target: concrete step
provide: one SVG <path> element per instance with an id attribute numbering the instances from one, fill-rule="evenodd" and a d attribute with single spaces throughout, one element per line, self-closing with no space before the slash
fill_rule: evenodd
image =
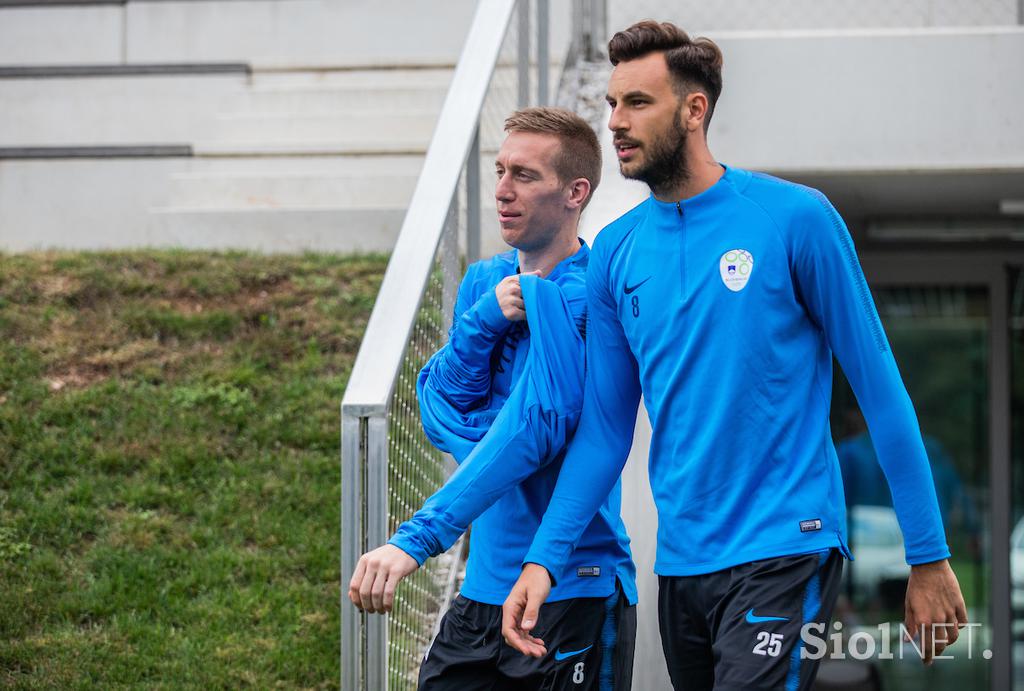
<path id="1" fill-rule="evenodd" d="M 418 155 L 425 155 L 427 146 L 424 142 L 395 140 L 385 143 L 369 143 L 351 138 L 339 139 L 332 141 L 315 140 L 311 141 L 277 142 L 247 141 L 232 142 L 214 141 L 198 141 L 193 146 L 194 155 L 210 158 L 252 158 L 291 157 L 308 156 L 313 157 L 350 156 L 357 157 L 386 155 L 390 154 L 407 156 Z"/>
<path id="2" fill-rule="evenodd" d="M 408 205 L 417 181 L 416 175 L 369 174 L 327 174 L 314 172 L 285 174 L 251 173 L 229 174 L 215 173 L 187 173 L 172 176 L 168 206 L 182 206 L 194 208 L 361 208 L 378 206 L 404 208 Z"/>
<path id="3" fill-rule="evenodd" d="M 319 69 L 297 70 L 255 70 L 252 75 L 252 83 L 255 88 L 310 87 L 325 87 L 358 89 L 403 88 L 437 88 L 445 91 L 450 84 L 454 70 L 450 68 L 384 68 L 380 69 Z"/>
<path id="4" fill-rule="evenodd" d="M 247 95 L 247 110 L 266 113 L 285 112 L 301 112 L 309 114 L 344 111 L 361 114 L 386 113 L 413 109 L 419 112 L 431 113 L 436 117 L 447 94 L 444 86 L 417 85 L 383 85 L 370 88 L 322 85 L 294 85 L 290 86 L 255 86 Z"/>
<path id="5" fill-rule="evenodd" d="M 365 153 L 425 153 L 436 121 L 436 114 L 414 112 L 370 115 L 340 111 L 328 114 L 310 115 L 302 113 L 238 113 L 218 116 L 208 138 L 195 142 L 196 153 L 211 155 L 236 155 L 251 153 L 256 155 L 309 154 L 318 153 L 339 155 Z"/>
<path id="6" fill-rule="evenodd" d="M 127 144 L 189 143 L 208 128 L 218 112 L 237 109 L 244 104 L 246 79 L 242 74 L 87 78 L 53 78 L 0 80 L 0 146 L 110 145 Z"/>
<path id="7" fill-rule="evenodd" d="M 224 141 L 270 141 L 275 142 L 350 139 L 372 142 L 399 139 L 405 141 L 418 141 L 425 145 L 429 142 L 437 117 L 436 113 L 413 111 L 398 113 L 354 113 L 350 111 L 336 111 L 331 113 L 309 114 L 303 112 L 287 113 L 234 113 L 217 116 L 214 126 L 215 136 Z"/>
<path id="8" fill-rule="evenodd" d="M 476 0 L 447 0 L 442 7 L 419 0 L 390 0 L 384 3 L 330 0 L 206 0 L 202 2 L 113 2 L 107 5 L 83 5 L 68 0 L 29 7 L 0 7 L 0 64 L 20 64 L 102 62 L 241 61 L 256 65 L 309 66 L 455 64 L 476 7 Z"/>
<path id="9" fill-rule="evenodd" d="M 245 248 L 265 252 L 294 252 L 307 250 L 349 252 L 385 252 L 393 249 L 405 212 L 404 208 L 342 209 L 338 208 L 240 209 L 177 209 L 171 207 L 152 210 L 147 244 L 158 246 L 180 246 L 205 249 Z"/>
<path id="10" fill-rule="evenodd" d="M 338 175 L 373 175 L 418 176 L 423 164 L 423 157 L 418 155 L 355 155 L 351 156 L 286 156 L 264 157 L 215 157 L 197 156 L 189 160 L 184 172 L 191 173 L 224 174 L 254 174 L 286 176 L 307 174 Z"/>

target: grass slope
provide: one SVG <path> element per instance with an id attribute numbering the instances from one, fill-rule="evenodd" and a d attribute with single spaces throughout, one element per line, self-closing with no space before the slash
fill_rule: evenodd
<path id="1" fill-rule="evenodd" d="M 173 252 L 0 256 L 0 686 L 19 688 L 333 688 L 338 685 L 339 615 L 339 402 L 386 263 L 383 257 L 213 255 Z"/>

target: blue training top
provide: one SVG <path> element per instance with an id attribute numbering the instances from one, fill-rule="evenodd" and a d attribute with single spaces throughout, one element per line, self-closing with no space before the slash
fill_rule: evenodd
<path id="1" fill-rule="evenodd" d="M 585 275 L 590 250 L 583 243 L 576 254 L 560 263 L 545 280 L 528 275 L 521 278 L 527 322 L 510 322 L 501 314 L 494 288 L 505 277 L 517 274 L 517 252 L 509 252 L 471 266 L 461 286 L 449 342 L 423 369 L 417 382 L 423 428 L 432 442 L 461 463 L 457 471 L 389 541 L 421 562 L 451 546 L 472 521 L 470 556 L 462 595 L 486 604 L 501 604 L 513 586 L 556 483 L 565 448 L 578 422 L 584 391 L 586 298 Z M 552 592 L 551 601 L 579 597 L 606 597 L 613 592 L 617 576 L 630 603 L 636 603 L 635 571 L 620 514 L 620 487 L 615 479 L 580 530 L 582 538 L 566 562 L 571 572 Z"/>
<path id="2" fill-rule="evenodd" d="M 704 574 L 754 560 L 840 547 L 847 556 L 844 493 L 829 423 L 833 352 L 854 389 L 890 487 L 911 565 L 949 557 L 928 462 L 913 407 L 900 376 L 844 222 L 820 191 L 727 166 L 723 177 L 704 193 L 677 203 L 662 203 L 652 196 L 605 228 L 596 240 L 587 279 L 588 303 L 587 377 L 584 410 L 543 523 L 525 560 L 545 566 L 555 579 L 564 577 L 564 567 L 582 530 L 618 478 L 630 447 L 641 388 L 653 428 L 648 471 L 659 518 L 656 573 L 673 576 Z"/>

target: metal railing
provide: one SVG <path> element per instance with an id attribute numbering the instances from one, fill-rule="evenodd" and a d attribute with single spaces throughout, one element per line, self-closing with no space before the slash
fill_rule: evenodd
<path id="1" fill-rule="evenodd" d="M 423 168 L 382 283 L 342 403 L 341 569 L 342 575 L 341 688 L 347 691 L 362 689 L 381 691 L 415 688 L 419 664 L 452 595 L 460 560 L 459 544 L 439 559 L 432 559 L 398 587 L 393 611 L 387 616 L 359 614 L 343 593 L 360 554 L 381 544 L 445 481 L 454 463 L 430 444 L 421 430 L 415 387 L 417 374 L 428 358 L 446 342 L 463 265 L 480 257 L 482 201 L 491 191 L 481 192 L 480 154 L 490 158 L 501 144 L 504 118 L 518 107 L 548 102 L 550 90 L 550 0 L 483 0 L 479 3 L 424 162 Z M 577 53 L 586 39 L 579 30 L 572 39 Z"/>

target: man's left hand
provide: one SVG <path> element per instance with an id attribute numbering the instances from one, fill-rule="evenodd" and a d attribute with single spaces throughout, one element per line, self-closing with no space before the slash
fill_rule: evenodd
<path id="1" fill-rule="evenodd" d="M 550 594 L 551 586 L 551 578 L 546 568 L 533 562 L 524 565 L 520 576 L 503 605 L 502 634 L 509 646 L 526 655 L 536 658 L 543 657 L 547 651 L 543 640 L 530 634 L 538 622 L 541 606 Z"/>
<path id="2" fill-rule="evenodd" d="M 361 556 L 351 579 L 348 596 L 355 606 L 368 613 L 384 613 L 392 610 L 395 588 L 399 582 L 418 568 L 419 564 L 414 558 L 399 548 L 389 544 L 386 544 Z"/>
<path id="3" fill-rule="evenodd" d="M 923 633 L 920 642 L 925 664 L 931 664 L 934 655 L 940 655 L 946 647 L 957 640 L 959 629 L 968 623 L 966 607 L 957 579 L 946 559 L 940 561 L 912 566 L 905 601 L 905 627 L 914 638 Z"/>

